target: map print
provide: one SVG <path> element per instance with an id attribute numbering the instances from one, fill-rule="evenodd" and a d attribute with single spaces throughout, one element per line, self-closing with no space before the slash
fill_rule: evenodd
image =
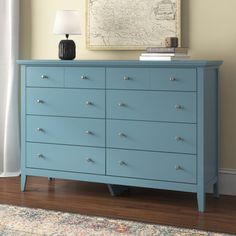
<path id="1" fill-rule="evenodd" d="M 151 46 L 163 46 L 165 37 L 180 37 L 180 24 L 179 9 L 178 9 L 180 0 L 88 0 L 87 39 L 87 44 L 90 49 L 139 49 Z"/>

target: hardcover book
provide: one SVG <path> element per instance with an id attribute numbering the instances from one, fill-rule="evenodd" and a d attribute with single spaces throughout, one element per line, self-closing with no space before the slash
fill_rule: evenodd
<path id="1" fill-rule="evenodd" d="M 139 59 L 141 61 L 166 61 L 181 60 L 187 60 L 191 57 L 187 56 L 156 56 L 150 57 L 140 56 Z"/>
<path id="2" fill-rule="evenodd" d="M 175 48 L 173 47 L 169 48 L 163 47 L 149 47 L 146 49 L 147 53 L 183 53 L 187 54 L 188 50 L 188 48 L 184 47 L 179 47 Z"/>

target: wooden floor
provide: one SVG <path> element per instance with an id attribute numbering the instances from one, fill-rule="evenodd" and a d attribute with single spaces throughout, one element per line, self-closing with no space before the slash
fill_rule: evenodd
<path id="1" fill-rule="evenodd" d="M 102 184 L 86 183 L 77 181 L 55 180 L 49 182 L 47 178 L 29 177 L 27 184 L 26 192 L 20 192 L 20 178 L 0 178 L 0 204 L 9 204 L 37 208 L 50 209 L 89 215 L 106 216 L 116 218 L 128 219 L 165 225 L 169 225 L 189 228 L 193 228 L 226 233 L 236 234 L 236 197 L 228 196 L 221 196 L 219 200 L 214 198 L 209 194 L 207 197 L 206 213 L 199 213 L 197 210 L 196 199 L 196 195 L 191 193 L 186 193 L 137 188 L 130 188 L 130 190 L 121 196 L 117 197 L 112 197 L 109 192 L 107 186 Z"/>

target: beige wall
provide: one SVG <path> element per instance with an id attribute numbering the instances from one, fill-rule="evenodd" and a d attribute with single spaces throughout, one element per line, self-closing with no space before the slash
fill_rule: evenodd
<path id="1" fill-rule="evenodd" d="M 224 64 L 221 68 L 221 90 L 220 94 L 221 98 L 221 114 L 220 118 L 221 122 L 221 167 L 224 168 L 236 169 L 236 124 L 236 77 L 236 28 L 235 26 L 236 22 L 235 18 L 236 0 L 182 0 L 182 29 L 183 45 L 189 47 L 192 58 L 201 59 L 219 59 L 224 60 Z M 81 12 L 81 17 L 83 28 L 83 35 L 73 37 L 77 45 L 77 59 L 137 59 L 140 53 L 136 51 L 87 51 L 85 43 L 85 5 L 86 0 L 21 0 L 21 59 L 57 59 L 57 46 L 62 36 L 58 36 L 52 35 L 52 27 L 56 9 L 79 9 Z"/>

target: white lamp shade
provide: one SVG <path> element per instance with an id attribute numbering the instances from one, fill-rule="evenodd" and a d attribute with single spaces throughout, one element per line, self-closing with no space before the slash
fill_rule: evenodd
<path id="1" fill-rule="evenodd" d="M 80 15 L 78 11 L 72 10 L 58 10 L 56 14 L 53 30 L 53 34 L 62 34 L 77 35 L 81 35 L 80 19 Z"/>

